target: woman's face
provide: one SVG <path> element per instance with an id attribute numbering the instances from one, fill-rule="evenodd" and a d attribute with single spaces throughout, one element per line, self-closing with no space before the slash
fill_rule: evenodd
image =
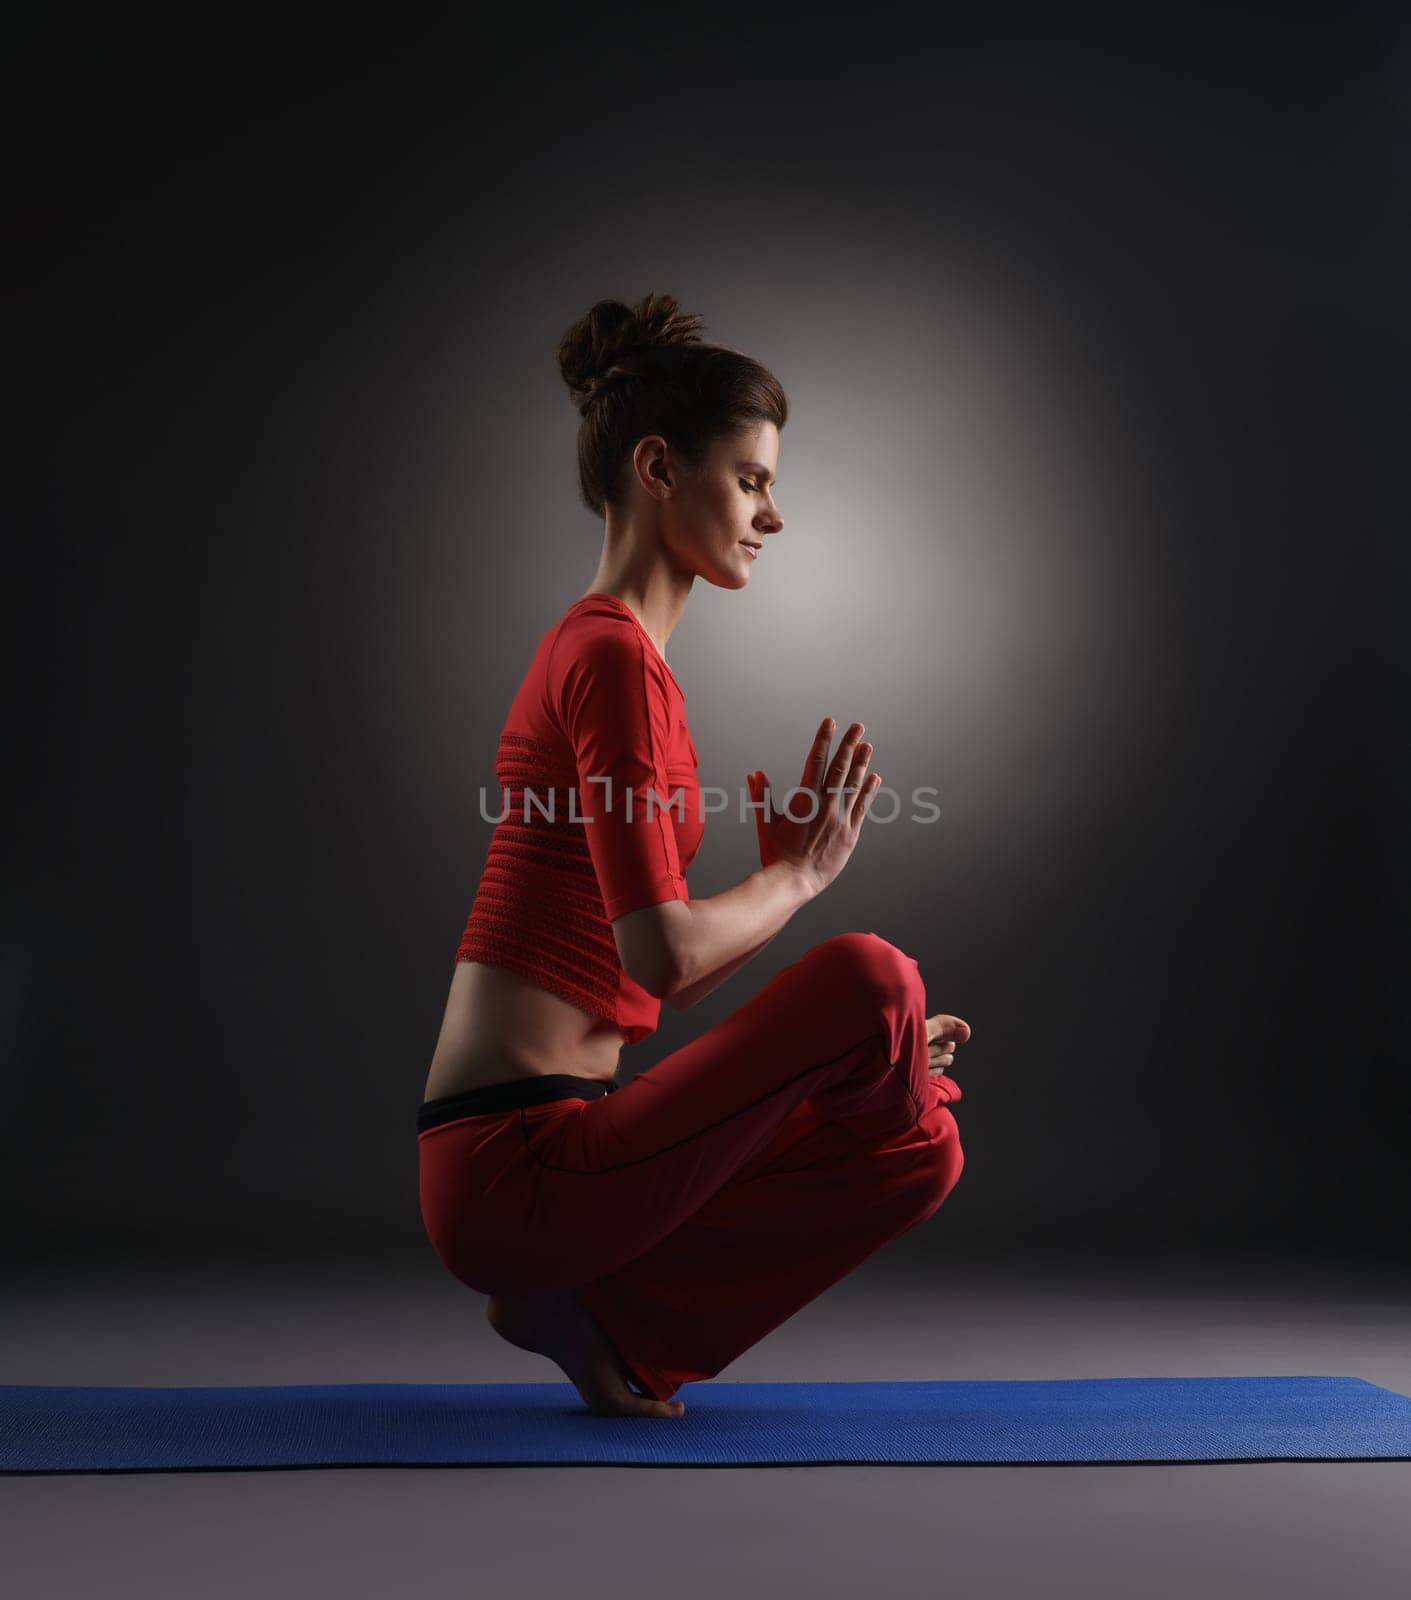
<path id="1" fill-rule="evenodd" d="M 767 420 L 731 436 L 718 438 L 698 472 L 683 477 L 676 492 L 660 508 L 666 546 L 678 564 L 718 587 L 743 588 L 756 560 L 768 559 L 768 540 L 784 526 L 773 495 L 779 445 L 778 428 Z M 746 548 L 747 542 L 759 548 L 756 555 Z"/>

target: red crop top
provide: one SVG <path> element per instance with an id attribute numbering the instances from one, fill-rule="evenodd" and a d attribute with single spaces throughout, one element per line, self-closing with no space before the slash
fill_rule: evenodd
<path id="1" fill-rule="evenodd" d="M 690 899 L 685 872 L 696 856 L 704 830 L 696 771 L 698 760 L 687 723 L 684 691 L 632 610 L 616 596 L 592 593 L 575 602 L 541 639 L 501 732 L 495 765 L 501 799 L 478 890 L 455 958 L 505 967 L 623 1030 L 628 1045 L 649 1036 L 659 1021 L 660 1003 L 623 970 L 610 923 L 617 917 L 660 901 Z"/>

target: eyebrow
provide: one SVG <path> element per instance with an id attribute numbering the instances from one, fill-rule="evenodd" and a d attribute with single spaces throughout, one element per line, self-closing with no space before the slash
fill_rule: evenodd
<path id="1" fill-rule="evenodd" d="M 776 481 L 766 464 L 750 461 L 740 463 L 741 469 L 755 473 L 764 477 L 772 483 Z"/>

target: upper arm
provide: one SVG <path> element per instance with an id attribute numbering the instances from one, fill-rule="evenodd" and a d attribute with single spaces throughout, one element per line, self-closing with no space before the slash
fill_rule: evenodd
<path id="1" fill-rule="evenodd" d="M 667 984 L 674 970 L 674 942 L 666 936 L 683 920 L 664 910 L 645 918 L 638 913 L 690 899 L 671 814 L 667 756 L 673 711 L 661 669 L 649 659 L 639 631 L 614 619 L 593 619 L 595 625 L 559 637 L 550 656 L 550 680 L 556 711 L 572 750 L 577 776 L 578 807 L 608 921 L 612 923 L 625 970 L 648 989 Z"/>

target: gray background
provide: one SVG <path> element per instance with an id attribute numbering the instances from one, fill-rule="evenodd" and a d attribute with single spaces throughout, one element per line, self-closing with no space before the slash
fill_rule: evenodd
<path id="1" fill-rule="evenodd" d="M 546 1404 L 572 1397 L 552 1363 L 499 1341 L 423 1237 L 413 1119 L 488 834 L 476 802 L 531 642 L 592 577 L 601 534 L 573 491 L 573 410 L 553 366 L 555 340 L 597 298 L 670 290 L 719 338 L 772 364 L 794 401 L 778 464 L 787 527 L 739 593 L 698 588 L 667 652 L 686 689 L 704 781 L 730 786 L 759 764 L 783 784 L 820 716 L 865 719 L 892 788 L 937 787 L 940 823 L 872 827 L 842 877 L 741 974 L 623 1058 L 628 1076 L 716 1021 L 811 943 L 845 928 L 878 929 L 919 959 L 932 1003 L 974 1023 L 960 1069 L 966 1173 L 942 1209 L 731 1363 L 725 1382 L 1333 1374 L 1410 1392 L 1405 1259 L 1405 491 L 1391 476 L 1406 407 L 1406 30 L 1390 6 L 723 10 L 614 5 L 566 14 L 401 9 L 380 19 L 27 8 L 9 20 L 6 90 L 13 470 L 11 790 L 0 967 L 0 1206 L 9 1289 L 0 1358 L 6 1384 L 544 1383 Z M 971 1597 L 1402 1598 L 1409 1563 L 1405 1462 L 1134 1467 L 315 1470 L 7 1477 L 0 1529 L 16 1594 L 45 1597 L 509 1592 L 675 1596 L 945 1588 Z M 712 818 L 691 889 L 718 893 L 755 865 L 752 828 Z"/>
<path id="2" fill-rule="evenodd" d="M 1389 468 L 1405 355 L 1406 29 L 1392 9 L 954 12 L 869 9 L 691 15 L 636 7 L 497 23 L 493 38 L 450 11 L 399 13 L 365 34 L 294 19 L 224 25 L 30 15 L 11 42 L 16 371 L 12 821 L 1 957 L 0 1196 L 10 1256 L 431 1258 L 417 1212 L 414 1116 L 485 846 L 496 736 L 535 639 L 591 580 L 602 529 L 576 500 L 573 409 L 553 362 L 556 339 L 596 298 L 665 290 L 779 374 L 794 407 L 778 460 L 785 528 L 739 593 L 698 586 L 667 651 L 687 694 L 703 781 L 735 789 L 756 764 L 787 784 L 821 715 L 864 719 L 889 787 L 935 786 L 941 821 L 870 827 L 844 875 L 741 974 L 623 1058 L 627 1078 L 719 1019 L 813 942 L 849 927 L 879 931 L 919 959 L 931 1001 L 976 1029 L 958 1067 L 966 1174 L 924 1240 L 933 1252 L 1121 1250 L 1394 1257 L 1406 1215 L 1405 890 L 1405 507 Z M 752 825 L 715 816 L 690 879 L 696 898 L 726 889 L 757 864 Z"/>

